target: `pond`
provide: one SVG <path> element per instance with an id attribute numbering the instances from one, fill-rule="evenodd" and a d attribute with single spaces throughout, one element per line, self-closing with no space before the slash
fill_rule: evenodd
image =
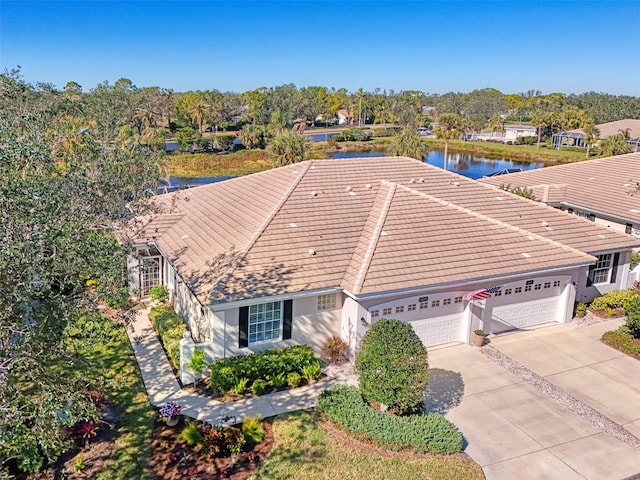
<path id="1" fill-rule="evenodd" d="M 543 163 L 527 161 L 519 161 L 502 158 L 492 159 L 464 153 L 448 153 L 447 170 L 451 171 L 472 179 L 477 179 L 505 169 L 518 170 L 529 170 L 543 167 Z M 193 187 L 225 180 L 234 177 L 228 176 L 214 177 L 187 178 L 179 177 L 169 177 L 169 184 L 159 185 L 158 193 L 166 193 L 177 189 Z M 331 158 L 365 158 L 386 156 L 386 152 L 380 151 L 372 151 L 368 152 L 336 152 L 331 154 Z M 441 168 L 444 164 L 444 152 L 431 150 L 425 158 L 426 163 Z"/>
<path id="2" fill-rule="evenodd" d="M 494 159 L 477 156 L 465 153 L 449 153 L 447 157 L 447 170 L 451 171 L 472 179 L 478 179 L 491 174 L 505 169 L 518 170 L 530 170 L 543 167 L 544 163 L 538 162 L 513 160 L 502 158 Z M 332 154 L 330 158 L 348 158 L 379 157 L 386 156 L 386 152 L 380 151 L 373 151 L 371 152 L 337 152 Z M 444 166 L 444 152 L 440 151 L 430 150 L 425 159 L 426 163 L 441 168 Z"/>

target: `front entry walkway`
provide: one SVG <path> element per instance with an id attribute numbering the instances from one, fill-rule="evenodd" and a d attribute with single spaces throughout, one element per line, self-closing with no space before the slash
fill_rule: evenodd
<path id="1" fill-rule="evenodd" d="M 135 311 L 135 315 L 127 330 L 151 404 L 157 407 L 168 401 L 177 401 L 183 408 L 183 414 L 189 417 L 212 423 L 236 423 L 246 416 L 260 415 L 264 418 L 302 409 L 307 409 L 316 405 L 318 396 L 327 388 L 336 383 L 344 383 L 357 384 L 356 376 L 339 374 L 328 380 L 291 390 L 287 390 L 248 399 L 231 402 L 220 402 L 210 398 L 183 390 L 176 379 L 160 342 L 149 320 L 149 308 L 143 307 Z"/>
<path id="2" fill-rule="evenodd" d="M 448 405 L 446 416 L 462 430 L 468 443 L 466 452 L 483 467 L 488 480 L 527 479 L 566 479 L 611 480 L 628 478 L 640 473 L 640 449 L 606 433 L 597 424 L 577 415 L 551 398 L 547 392 L 541 391 L 491 360 L 478 349 L 467 345 L 430 350 L 430 365 L 435 373 L 432 384 L 437 383 L 439 377 L 447 379 L 450 391 L 461 390 L 462 394 L 450 396 L 459 400 Z M 637 436 L 640 431 L 640 363 L 598 342 L 603 330 L 616 328 L 617 322 L 574 329 L 564 325 L 505 334 L 492 339 L 491 346 L 511 357 L 602 414 L 619 423 Z"/>

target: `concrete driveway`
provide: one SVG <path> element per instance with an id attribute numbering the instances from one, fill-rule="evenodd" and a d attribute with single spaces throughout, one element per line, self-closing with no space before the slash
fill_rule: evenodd
<path id="1" fill-rule="evenodd" d="M 510 479 L 606 480 L 625 479 L 640 473 L 640 450 L 609 435 L 548 397 L 492 361 L 476 348 L 466 345 L 430 349 L 429 355 L 432 372 L 430 407 L 441 411 L 460 428 L 468 443 L 466 452 L 483 467 L 487 480 Z M 608 325 L 600 324 L 575 330 L 563 325 L 503 335 L 492 340 L 491 345 L 521 363 L 598 411 L 624 426 L 635 435 L 640 435 L 640 363 L 602 345 L 598 340 L 605 329 L 616 328 L 616 323 Z"/>

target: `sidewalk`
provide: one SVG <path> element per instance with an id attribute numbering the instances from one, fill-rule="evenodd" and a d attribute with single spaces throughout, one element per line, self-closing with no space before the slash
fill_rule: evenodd
<path id="1" fill-rule="evenodd" d="M 357 378 L 355 374 L 326 373 L 331 375 L 328 380 L 295 389 L 282 391 L 232 402 L 220 402 L 204 396 L 182 390 L 175 376 L 160 342 L 151 324 L 149 317 L 150 307 L 145 307 L 136 311 L 133 319 L 127 327 L 127 332 L 141 371 L 143 381 L 152 405 L 158 407 L 169 401 L 175 401 L 182 405 L 184 415 L 202 421 L 214 423 L 238 423 L 246 416 L 260 415 L 265 418 L 316 406 L 318 397 L 324 390 L 337 383 L 343 383 L 357 385 Z"/>

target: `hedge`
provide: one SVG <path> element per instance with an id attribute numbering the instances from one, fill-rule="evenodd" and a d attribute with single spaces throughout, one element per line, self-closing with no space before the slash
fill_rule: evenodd
<path id="1" fill-rule="evenodd" d="M 368 405 L 357 388 L 344 385 L 335 385 L 321 394 L 318 401 L 320 409 L 327 417 L 343 426 L 349 433 L 363 436 L 375 442 L 380 446 L 396 450 L 410 448 L 419 453 L 452 454 L 462 451 L 462 435 L 454 425 L 441 415 L 436 413 L 398 417 L 387 413 L 378 412 Z"/>
<path id="2" fill-rule="evenodd" d="M 604 333 L 602 339 L 603 342 L 620 351 L 626 354 L 634 356 L 640 356 L 640 344 L 636 343 L 633 337 L 626 328 L 623 326 L 614 331 L 609 331 Z"/>
<path id="3" fill-rule="evenodd" d="M 295 346 L 269 349 L 262 352 L 241 356 L 218 359 L 211 364 L 210 381 L 211 388 L 218 393 L 225 393 L 242 378 L 247 378 L 250 384 L 259 379 L 269 380 L 282 373 L 285 377 L 290 373 L 295 372 L 301 374 L 304 368 L 317 362 L 311 347 L 307 345 Z"/>
<path id="4" fill-rule="evenodd" d="M 614 290 L 596 298 L 593 301 L 589 306 L 590 310 L 602 311 L 608 315 L 614 315 L 619 308 L 626 309 L 632 304 L 640 300 L 640 295 L 635 289 L 627 289 L 625 290 Z"/>
<path id="5" fill-rule="evenodd" d="M 150 312 L 150 319 L 170 360 L 173 365 L 174 369 L 179 370 L 180 366 L 180 352 L 179 343 L 183 335 L 186 330 L 186 326 L 182 320 L 170 306 L 161 305 L 153 307 Z"/>

